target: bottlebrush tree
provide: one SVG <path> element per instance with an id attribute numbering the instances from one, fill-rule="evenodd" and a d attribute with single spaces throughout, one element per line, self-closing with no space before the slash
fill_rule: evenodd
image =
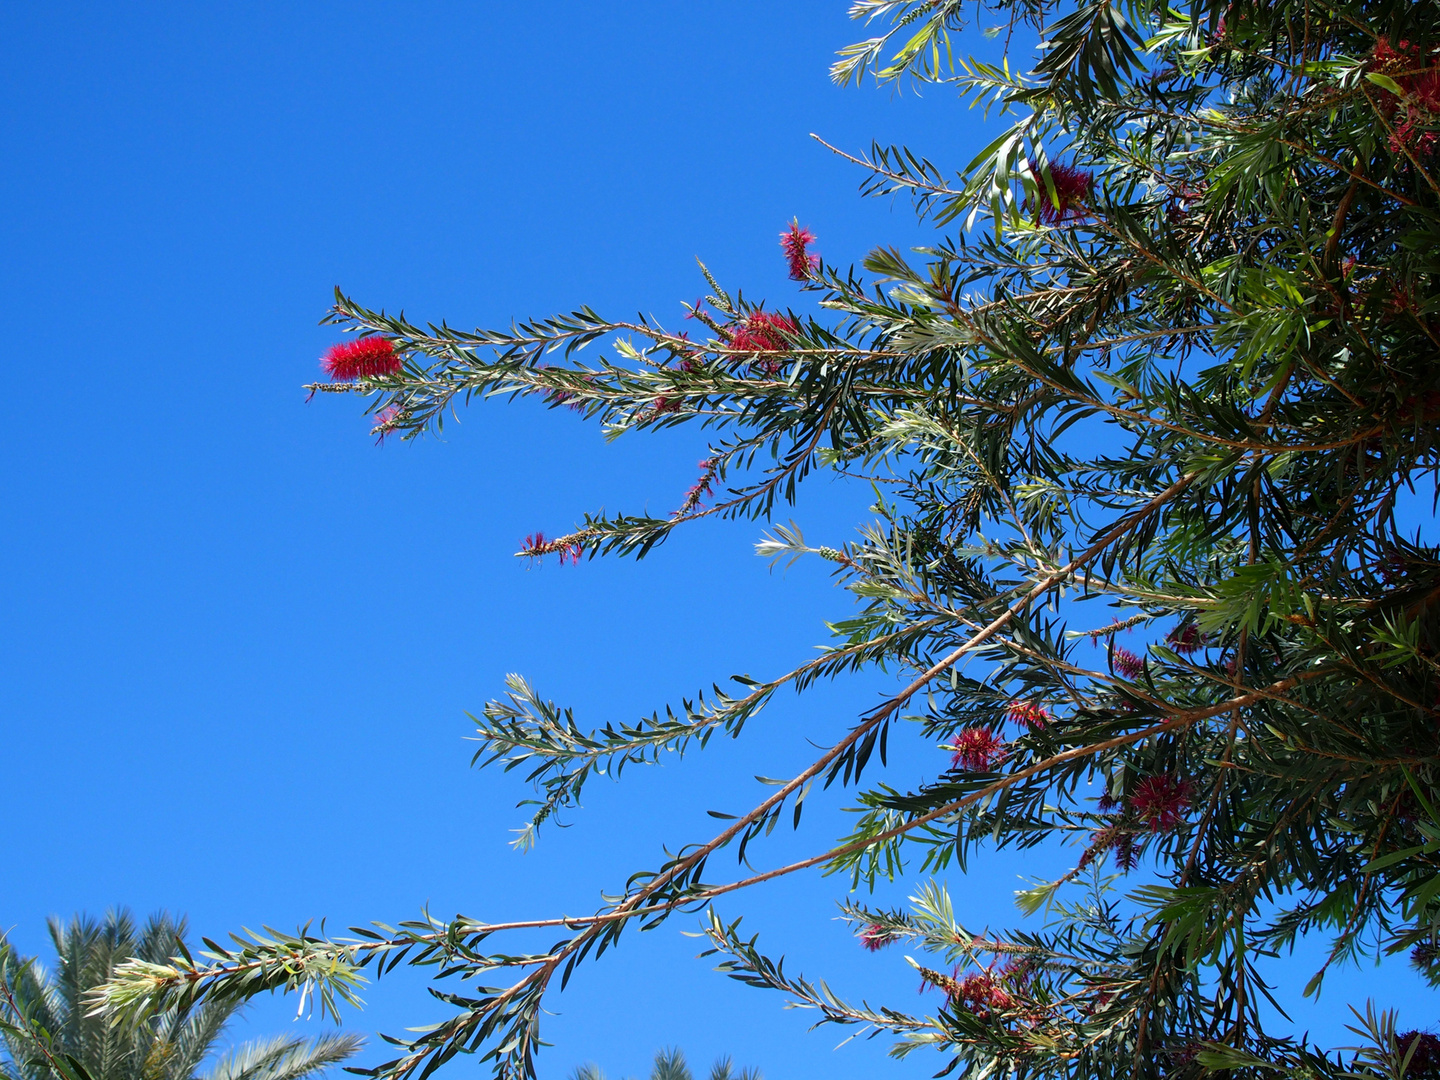
<path id="1" fill-rule="evenodd" d="M 272 935 L 124 970 L 94 1001 L 121 1022 L 141 1008 L 289 989 L 334 1010 L 364 975 L 402 964 L 432 967 L 453 1014 L 368 1074 L 420 1080 L 458 1053 L 478 1053 L 502 1076 L 533 1076 L 542 1000 L 627 931 L 698 911 L 724 972 L 816 1010 L 821 1021 L 893 1032 L 899 1055 L 927 1047 L 956 1076 L 1125 1077 L 1430 1075 L 1440 1069 L 1440 1041 L 1357 1004 L 1361 1048 L 1335 1049 L 1266 1029 L 1267 973 L 1301 937 L 1320 936 L 1335 963 L 1378 950 L 1440 981 L 1440 553 L 1416 523 L 1434 504 L 1440 407 L 1440 8 L 1431 0 L 981 0 L 858 0 L 851 13 L 889 29 L 841 53 L 834 79 L 938 82 L 997 116 L 997 138 L 958 174 L 896 146 L 855 154 L 869 194 L 908 193 L 935 240 L 913 253 L 875 249 L 854 272 L 822 260 L 798 220 L 784 231 L 780 253 L 823 317 L 750 302 L 716 282 L 679 329 L 648 319 L 617 323 L 588 309 L 490 331 L 417 326 L 338 293 L 331 321 L 357 334 L 331 354 L 320 390 L 366 396 L 377 437 L 419 438 L 474 395 L 533 396 L 619 433 L 695 424 L 713 436 L 698 480 L 669 516 L 590 514 L 564 536 L 530 538 L 526 555 L 575 559 L 645 554 L 679 528 L 709 515 L 769 522 L 817 471 L 883 481 L 876 522 L 847 543 L 812 548 L 796 527 L 768 526 L 762 555 L 827 560 L 858 604 L 820 657 L 791 672 L 702 695 L 634 722 L 587 730 L 517 677 L 478 722 L 483 760 L 527 773 L 541 795 L 523 842 L 577 801 L 588 778 L 737 736 L 773 694 L 872 665 L 906 672 L 887 701 L 853 715 L 813 763 L 712 835 L 645 869 L 589 916 L 494 924 L 462 918 L 356 929 L 352 938 Z M 939 994 L 933 1015 L 857 1005 L 783 969 L 710 902 L 768 879 L 813 867 L 865 885 L 916 870 L 932 877 L 912 911 L 843 907 L 865 948 L 903 947 Z M 1046 844 L 1069 856 L 1072 870 L 1020 896 L 1024 910 L 1051 918 L 980 936 L 953 911 L 944 876 L 980 848 Z M 761 859 L 761 837 L 799 811 L 813 784 L 857 787 L 845 835 L 796 864 L 735 871 L 722 851 Z M 1013 57 L 1040 46 L 1034 67 L 953 59 L 964 11 L 1007 26 Z M 937 745 L 938 781 L 885 775 L 886 733 L 903 722 Z M 541 927 L 558 937 L 543 953 L 506 951 L 510 934 Z"/>

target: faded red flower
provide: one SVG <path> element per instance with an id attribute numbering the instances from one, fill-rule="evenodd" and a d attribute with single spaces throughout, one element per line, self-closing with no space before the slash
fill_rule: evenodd
<path id="1" fill-rule="evenodd" d="M 573 411 L 583 410 L 584 406 L 583 401 L 579 400 L 576 394 L 571 391 L 557 388 L 549 390 L 544 393 L 544 401 L 554 405 L 563 405 Z"/>
<path id="2" fill-rule="evenodd" d="M 1402 1054 L 1411 1054 L 1409 1066 L 1406 1071 L 1406 1076 L 1425 1077 L 1435 1077 L 1440 1074 L 1440 1038 L 1433 1034 L 1413 1030 L 1396 1035 L 1396 1043 Z"/>
<path id="3" fill-rule="evenodd" d="M 394 422 L 400 411 L 399 406 L 391 405 L 382 409 L 374 415 L 374 423 L 372 427 L 372 434 L 377 434 L 376 445 L 381 445 L 387 436 L 395 430 L 396 426 Z"/>
<path id="4" fill-rule="evenodd" d="M 562 405 L 573 411 L 583 411 L 585 406 L 579 392 L 563 388 L 554 388 L 546 389 L 537 387 L 534 391 L 541 394 L 544 401 L 553 405 Z M 585 382 L 590 383 L 594 381 L 594 376 L 588 373 L 581 376 Z M 549 365 L 543 364 L 537 364 L 537 368 L 544 369 Z"/>
<path id="5" fill-rule="evenodd" d="M 1116 838 L 1112 848 L 1116 867 L 1122 871 L 1127 873 L 1133 869 L 1138 861 L 1139 851 L 1136 845 L 1134 835 L 1128 832 L 1121 832 Z"/>
<path id="6" fill-rule="evenodd" d="M 963 769 L 969 771 L 990 771 L 1003 761 L 1006 755 L 1005 742 L 993 729 L 986 727 L 972 727 L 961 731 L 952 741 L 950 745 L 954 752 L 951 765 L 952 769 Z"/>
<path id="7" fill-rule="evenodd" d="M 1432 421 L 1440 412 L 1440 391 L 1431 390 L 1424 394 L 1411 397 L 1405 400 L 1400 406 L 1398 412 L 1399 419 L 1406 422 L 1417 420 L 1424 422 Z"/>
<path id="8" fill-rule="evenodd" d="M 1041 706 L 1033 702 L 1017 701 L 1009 703 L 1006 715 L 1009 720 L 1023 725 L 1035 731 L 1046 726 L 1050 718 L 1048 711 Z"/>
<path id="9" fill-rule="evenodd" d="M 1190 786 L 1188 782 L 1169 775 L 1159 775 L 1146 778 L 1138 782 L 1128 800 L 1130 808 L 1141 822 L 1146 823 L 1153 832 L 1163 832 L 1170 831 L 1180 824 L 1190 805 Z"/>
<path id="10" fill-rule="evenodd" d="M 361 378 L 392 375 L 400 371 L 403 362 L 389 339 L 381 337 L 365 337 L 332 345 L 321 360 L 321 366 L 332 381 L 346 382 Z"/>
<path id="11" fill-rule="evenodd" d="M 1113 646 L 1111 654 L 1111 662 L 1113 669 L 1128 679 L 1137 679 L 1145 672 L 1144 662 L 1137 655 L 1121 646 Z"/>
<path id="12" fill-rule="evenodd" d="M 860 934 L 860 941 L 866 950 L 874 952 L 894 942 L 895 937 L 879 924 L 871 924 Z"/>
<path id="13" fill-rule="evenodd" d="M 1138 852 L 1132 832 L 1122 825 L 1112 824 L 1095 832 L 1090 838 L 1090 842 L 1078 861 L 1077 870 L 1083 870 L 1097 859 L 1102 859 L 1109 851 L 1114 853 L 1117 867 L 1125 872 L 1133 869 L 1138 857 Z"/>
<path id="14" fill-rule="evenodd" d="M 658 414 L 677 412 L 680 408 L 683 401 L 679 398 L 672 398 L 665 396 L 660 396 L 655 399 L 653 403 L 654 412 Z"/>
<path id="15" fill-rule="evenodd" d="M 559 553 L 559 561 L 562 566 L 569 562 L 578 566 L 584 551 L 584 545 L 578 541 L 565 539 L 547 540 L 542 531 L 526 536 L 520 553 L 534 559 L 549 554 Z"/>
<path id="16" fill-rule="evenodd" d="M 786 231 L 782 232 L 780 242 L 789 265 L 789 275 L 792 280 L 807 281 L 820 264 L 820 256 L 808 252 L 807 247 L 816 240 L 815 235 L 807 229 L 801 228 L 795 219 Z"/>
<path id="17" fill-rule="evenodd" d="M 1203 1047 L 1199 1043 L 1191 1042 L 1183 1046 L 1168 1050 L 1166 1054 L 1176 1066 L 1184 1066 L 1193 1062 L 1200 1051 Z"/>
<path id="18" fill-rule="evenodd" d="M 1015 1001 L 1013 996 L 994 976 L 989 970 L 968 973 L 948 989 L 952 1002 L 962 1005 L 982 1019 L 988 1016 L 990 1010 L 1003 1011 L 1014 1007 Z"/>
<path id="19" fill-rule="evenodd" d="M 718 457 L 704 459 L 697 463 L 702 472 L 695 484 L 688 489 L 682 505 L 672 516 L 676 517 L 690 512 L 698 507 L 705 496 L 710 494 L 720 461 Z"/>
<path id="20" fill-rule="evenodd" d="M 700 355 L 690 342 L 688 332 L 680 332 L 677 337 L 683 344 L 673 347 L 673 351 L 681 358 L 677 366 L 680 371 L 691 373 L 700 369 L 704 365 Z"/>
<path id="21" fill-rule="evenodd" d="M 1418 316 L 1419 310 L 1414 296 L 1413 285 L 1391 280 L 1390 285 L 1390 296 L 1387 300 L 1385 307 L 1387 314 L 1394 316 L 1407 315 Z"/>
<path id="22" fill-rule="evenodd" d="M 1094 186 L 1093 174 L 1073 166 L 1057 163 L 1050 165 L 1050 174 L 1054 189 L 1053 199 L 1045 185 L 1039 164 L 1032 159 L 1029 164 L 1040 189 L 1038 215 L 1042 223 L 1054 225 L 1083 216 L 1086 212 L 1085 206 Z"/>

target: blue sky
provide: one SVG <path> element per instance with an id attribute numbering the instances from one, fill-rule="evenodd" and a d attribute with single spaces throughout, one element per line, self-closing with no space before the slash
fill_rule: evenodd
<path id="1" fill-rule="evenodd" d="M 10 57 L 0 72 L 0 284 L 13 317 L 12 424 L 3 431 L 7 607 L 0 661 L 9 804 L 0 918 L 22 950 L 42 950 L 44 917 L 117 905 L 188 912 L 196 931 L 412 917 L 422 907 L 492 919 L 588 911 L 630 871 L 707 831 L 706 809 L 734 809 L 754 794 L 753 774 L 782 775 L 874 699 L 884 682 L 859 679 L 772 706 L 743 743 L 588 789 L 585 810 L 523 858 L 506 847 L 526 791 L 516 777 L 473 773 L 465 721 L 517 670 L 588 723 L 629 719 L 735 672 L 770 675 L 805 658 L 849 605 L 818 566 L 771 574 L 751 552 L 759 524 L 705 522 L 644 561 L 533 568 L 512 555 L 527 532 L 564 530 L 589 508 L 668 511 L 688 488 L 705 445 L 696 433 L 674 432 L 607 443 L 567 411 L 494 403 L 468 410 L 442 441 L 374 447 L 355 401 L 304 398 L 332 331 L 316 325 L 337 283 L 362 302 L 461 325 L 501 323 L 585 304 L 621 316 L 639 310 L 676 320 L 703 288 L 694 257 L 749 295 L 801 306 L 775 240 L 796 215 L 832 262 L 858 262 L 869 246 L 923 242 L 906 204 L 858 199 L 859 174 L 807 136 L 859 150 L 878 137 L 959 167 L 984 143 L 979 118 L 944 95 L 837 89 L 825 77 L 834 50 L 865 35 L 836 0 L 725 3 L 5 5 L 0 18 Z M 844 1037 L 710 972 L 682 918 L 584 971 L 553 1005 L 542 1077 L 594 1059 L 613 1076 L 642 1072 L 656 1047 L 679 1043 L 698 1065 L 725 1051 L 772 1076 L 930 1075 L 933 1058 L 885 1065 L 882 1040 L 830 1049 Z M 781 882 L 745 904 L 751 922 L 801 970 L 826 974 L 845 993 L 916 1006 L 915 978 L 897 954 L 865 955 L 832 919 L 839 883 L 813 878 Z M 865 515 L 866 493 L 821 480 L 794 514 L 813 541 L 842 542 Z M 413 979 L 370 988 L 368 1009 L 346 1023 L 393 1032 L 445 1015 Z M 1005 857 L 952 886 L 975 926 L 1007 920 L 1023 862 Z M 293 1005 L 264 1001 L 250 1012 L 251 1031 L 289 1026 Z M 766 861 L 822 842 L 817 813 L 799 837 L 776 837 Z M 933 748 L 898 746 L 911 772 L 938 771 Z M 1413 979 L 1387 970 L 1383 994 L 1415 998 Z"/>

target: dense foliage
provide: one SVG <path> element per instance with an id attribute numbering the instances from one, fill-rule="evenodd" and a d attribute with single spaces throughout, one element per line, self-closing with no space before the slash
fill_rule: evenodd
<path id="1" fill-rule="evenodd" d="M 102 922 L 79 916 L 65 925 L 52 918 L 49 929 L 57 963 L 52 973 L 35 960 L 18 957 L 8 946 L 0 946 L 0 1073 L 8 1080 L 302 1080 L 354 1055 L 363 1040 L 352 1034 L 328 1033 L 313 1039 L 279 1036 L 247 1042 L 211 1061 L 241 1003 L 238 999 L 204 1001 L 193 1008 L 163 1008 L 140 1011 L 124 1026 L 109 1025 L 103 1017 L 90 1015 L 84 996 L 113 976 L 116 966 L 135 959 L 162 962 L 184 946 L 185 922 L 160 914 L 138 927 L 127 912 L 111 912 Z"/>
<path id="2" fill-rule="evenodd" d="M 756 304 L 718 284 L 681 326 L 609 321 L 589 309 L 494 331 L 420 327 L 337 294 L 333 320 L 360 335 L 332 354 L 324 390 L 370 394 L 377 436 L 414 438 L 476 394 L 534 395 L 620 433 L 689 423 L 714 434 L 701 476 L 670 517 L 589 515 L 568 535 L 528 541 L 531 556 L 642 555 L 680 526 L 711 515 L 769 520 L 817 469 L 874 479 L 882 492 L 875 522 L 848 544 L 811 548 L 795 527 L 771 527 L 762 554 L 827 559 L 859 601 L 819 660 L 772 679 L 712 691 L 636 722 L 587 731 L 517 678 L 479 723 L 485 761 L 526 771 L 543 794 L 526 841 L 593 776 L 734 735 L 779 690 L 881 663 L 908 672 L 890 699 L 854 718 L 814 762 L 716 834 L 645 870 L 591 917 L 497 925 L 462 919 L 379 926 L 350 941 L 281 935 L 213 951 L 206 963 L 132 964 L 99 999 L 118 1018 L 147 1003 L 239 998 L 275 987 L 310 990 L 330 1009 L 365 971 L 409 962 L 451 977 L 454 1014 L 373 1074 L 420 1078 L 459 1052 L 480 1052 L 501 1075 L 530 1075 L 543 995 L 632 926 L 650 926 L 752 883 L 813 866 L 847 872 L 862 884 L 918 869 L 937 875 L 912 912 L 846 907 L 865 945 L 904 943 L 945 1002 L 932 1016 L 857 1006 L 782 970 L 719 914 L 708 914 L 709 941 L 731 975 L 813 1007 L 825 1020 L 894 1032 L 900 1054 L 928 1046 L 959 1076 L 1198 1077 L 1208 1071 L 1385 1076 L 1440 1070 L 1440 1042 L 1366 1013 L 1359 1051 L 1312 1046 L 1264 1029 L 1265 967 L 1304 935 L 1323 935 L 1336 962 L 1367 952 L 1405 955 L 1440 983 L 1440 555 L 1420 528 L 1433 509 L 1440 396 L 1440 10 L 1433 0 L 989 0 L 857 0 L 851 13 L 890 29 L 842 53 L 835 79 L 939 82 L 995 118 L 997 138 L 957 175 L 901 147 L 858 155 L 870 194 L 909 193 L 936 237 L 915 255 L 876 249 L 855 272 L 814 259 L 812 236 L 792 225 L 783 252 L 824 319 Z M 759 837 L 798 812 L 812 785 L 859 785 L 884 764 L 887 731 L 904 721 L 951 750 L 952 768 L 923 785 L 893 775 L 858 793 L 853 831 L 807 860 L 733 879 L 712 856 L 727 848 L 760 859 Z M 1048 844 L 1071 851 L 1074 870 L 1022 898 L 1051 928 L 977 937 L 953 914 L 943 874 L 985 846 Z M 953 59 L 967 17 L 1003 23 L 1011 61 L 1001 65 Z M 517 956 L 491 944 L 508 931 L 550 925 L 561 935 L 546 952 Z M 578 351 L 607 341 L 613 360 Z"/>

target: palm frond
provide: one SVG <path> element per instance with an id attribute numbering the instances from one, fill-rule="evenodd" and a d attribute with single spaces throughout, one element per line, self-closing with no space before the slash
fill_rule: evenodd
<path id="1" fill-rule="evenodd" d="M 333 1032 L 320 1035 L 310 1040 L 281 1036 L 251 1041 L 237 1048 L 220 1060 L 201 1080 L 298 1080 L 351 1057 L 363 1046 L 363 1038 L 357 1034 Z"/>
<path id="2" fill-rule="evenodd" d="M 669 1047 L 657 1051 L 651 1073 L 651 1080 L 692 1080 L 692 1075 L 682 1050 L 677 1047 Z"/>

